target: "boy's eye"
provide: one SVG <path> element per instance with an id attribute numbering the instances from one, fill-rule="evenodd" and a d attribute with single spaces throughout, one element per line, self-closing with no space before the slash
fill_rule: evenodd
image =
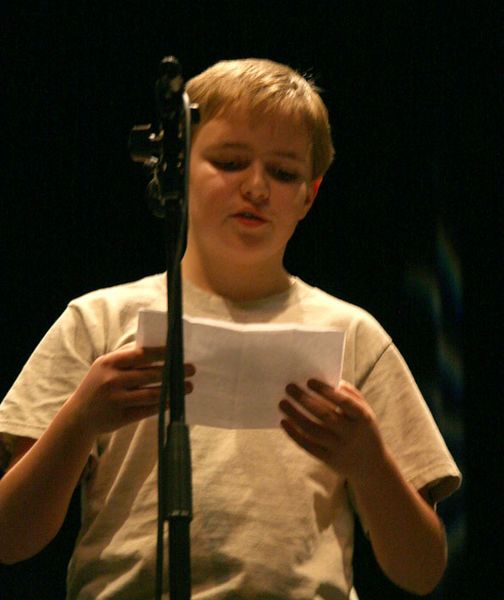
<path id="1" fill-rule="evenodd" d="M 297 172 L 291 171 L 285 169 L 279 168 L 272 168 L 271 171 L 272 176 L 279 181 L 287 183 L 296 181 L 300 178 Z"/>
<path id="2" fill-rule="evenodd" d="M 211 162 L 217 169 L 228 172 L 240 171 L 247 168 L 250 163 L 247 159 L 222 159 L 219 158 L 215 159 L 211 159 Z M 280 182 L 285 183 L 291 183 L 297 181 L 300 176 L 296 171 L 272 165 L 267 167 L 267 171 L 270 176 Z"/>
<path id="3" fill-rule="evenodd" d="M 221 170 L 228 171 L 237 171 L 244 168 L 244 162 L 237 160 L 212 160 L 215 167 Z"/>

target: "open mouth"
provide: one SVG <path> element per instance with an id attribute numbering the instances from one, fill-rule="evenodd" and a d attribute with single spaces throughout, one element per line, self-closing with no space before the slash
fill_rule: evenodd
<path id="1" fill-rule="evenodd" d="M 265 219 L 263 219 L 256 215 L 252 213 L 248 212 L 242 212 L 237 215 L 243 218 L 257 220 L 263 221 Z"/>
<path id="2" fill-rule="evenodd" d="M 237 213 L 233 216 L 240 220 L 253 222 L 258 223 L 262 223 L 266 222 L 266 220 L 256 214 L 249 212 L 245 211 L 243 212 Z"/>

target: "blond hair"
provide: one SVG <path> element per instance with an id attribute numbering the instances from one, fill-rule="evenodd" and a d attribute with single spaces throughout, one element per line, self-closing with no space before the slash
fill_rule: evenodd
<path id="1" fill-rule="evenodd" d="M 270 60 L 249 58 L 244 59 L 220 61 L 187 82 L 186 90 L 192 102 L 199 104 L 201 124 L 205 122 L 237 103 L 244 105 L 253 114 L 260 115 L 283 114 L 305 126 L 311 137 L 312 163 L 312 175 L 313 179 L 323 175 L 331 164 L 334 154 L 327 108 L 324 104 L 314 83 L 287 66 Z"/>

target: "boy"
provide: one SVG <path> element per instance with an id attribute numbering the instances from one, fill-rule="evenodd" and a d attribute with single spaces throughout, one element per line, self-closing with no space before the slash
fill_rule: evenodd
<path id="1" fill-rule="evenodd" d="M 333 155 L 327 111 L 314 87 L 290 68 L 265 60 L 221 61 L 187 83 L 190 99 L 200 104 L 201 120 L 194 133 L 191 157 L 188 244 L 182 265 L 185 313 L 227 321 L 303 323 L 346 330 L 342 384 L 335 390 L 323 381 L 285 382 L 282 429 L 232 430 L 195 426 L 191 428 L 195 517 L 192 524 L 192 586 L 194 599 L 319 599 L 356 597 L 352 587 L 353 509 L 365 526 L 380 566 L 397 585 L 421 595 L 431 591 L 441 577 L 447 560 L 444 530 L 433 506 L 457 487 L 460 475 L 402 358 L 385 332 L 367 313 L 311 287 L 286 272 L 282 264 L 286 246 L 299 221 L 309 212 Z M 165 309 L 164 275 L 92 293 L 72 302 L 41 343 L 2 404 L 0 426 L 11 455 L 8 472 L 0 483 L 0 560 L 15 563 L 41 550 L 59 530 L 75 487 L 82 481 L 84 499 L 81 531 L 68 569 L 69 599 L 146 599 L 154 596 L 156 493 L 156 418 L 159 388 L 146 386 L 160 381 L 163 350 L 133 347 L 138 309 Z M 186 365 L 187 391 L 196 366 Z"/>

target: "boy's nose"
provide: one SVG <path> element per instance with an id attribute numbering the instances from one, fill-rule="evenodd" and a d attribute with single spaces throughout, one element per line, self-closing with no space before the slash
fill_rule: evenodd
<path id="1" fill-rule="evenodd" d="M 244 177 L 240 186 L 240 191 L 245 198 L 251 202 L 256 203 L 262 203 L 268 200 L 270 191 L 267 175 L 262 165 L 252 165 L 244 173 Z"/>

